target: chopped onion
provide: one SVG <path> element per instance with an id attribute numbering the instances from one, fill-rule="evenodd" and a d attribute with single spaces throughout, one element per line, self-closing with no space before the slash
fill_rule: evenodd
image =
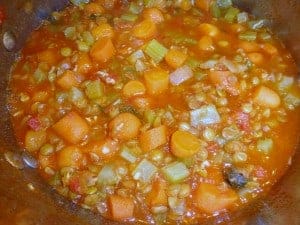
<path id="1" fill-rule="evenodd" d="M 246 71 L 248 67 L 245 65 L 238 64 L 225 58 L 226 57 L 222 57 L 219 61 L 221 63 L 226 67 L 227 67 L 228 70 L 233 73 L 240 73 Z"/>
<path id="2" fill-rule="evenodd" d="M 248 21 L 249 19 L 248 13 L 244 12 L 242 12 L 237 15 L 237 19 L 238 23 L 244 23 Z"/>
<path id="3" fill-rule="evenodd" d="M 179 68 L 175 70 L 175 71 L 170 74 L 170 80 L 171 84 L 176 85 L 178 85 L 189 79 L 193 76 L 193 72 L 189 66 L 185 65 L 185 66 Z"/>
<path id="4" fill-rule="evenodd" d="M 208 61 L 201 63 L 200 66 L 201 69 L 211 69 L 215 67 L 215 65 L 219 62 L 216 60 L 208 60 Z"/>
<path id="5" fill-rule="evenodd" d="M 146 159 L 143 159 L 138 165 L 133 172 L 132 175 L 135 180 L 139 180 L 146 183 L 146 182 L 150 182 L 153 177 L 157 171 L 157 167 L 152 164 L 151 162 Z"/>
<path id="6" fill-rule="evenodd" d="M 197 109 L 191 111 L 190 114 L 191 125 L 195 127 L 196 127 L 199 125 L 207 125 L 212 124 L 219 123 L 221 120 L 220 116 L 215 106 L 213 105 L 205 105 Z"/>

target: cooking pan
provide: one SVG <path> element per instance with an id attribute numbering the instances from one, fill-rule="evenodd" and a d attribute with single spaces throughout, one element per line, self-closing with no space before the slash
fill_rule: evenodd
<path id="1" fill-rule="evenodd" d="M 32 31 L 38 27 L 43 19 L 50 18 L 51 12 L 62 9 L 68 5 L 68 0 L 0 0 L 0 6 L 5 7 L 6 19 L 0 28 L 0 157 L 0 225 L 97 225 L 101 224 L 105 225 L 120 224 L 105 219 L 93 212 L 78 207 L 60 196 L 42 181 L 36 170 L 30 168 L 35 166 L 30 157 L 21 153 L 16 142 L 10 122 L 7 101 L 8 92 L 7 87 L 10 69 L 25 41 Z M 248 206 L 230 214 L 209 219 L 205 224 L 220 224 L 267 225 L 300 225 L 300 145 L 297 150 L 290 169 L 278 184 L 274 186 L 268 195 L 262 197 Z M 300 71 L 300 0 L 295 0 L 236 0 L 235 5 L 261 18 L 265 18 L 269 25 L 282 39 L 293 55 Z M 6 159 L 12 160 L 19 169 L 12 166 Z"/>

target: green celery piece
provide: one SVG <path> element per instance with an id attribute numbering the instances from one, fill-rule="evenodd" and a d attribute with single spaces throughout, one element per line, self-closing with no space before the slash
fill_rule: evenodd
<path id="1" fill-rule="evenodd" d="M 144 50 L 146 54 L 152 58 L 155 63 L 157 63 L 161 62 L 167 53 L 168 51 L 168 49 L 158 42 L 158 41 L 154 39 L 148 43 Z"/>
<path id="2" fill-rule="evenodd" d="M 121 19 L 129 22 L 134 22 L 138 19 L 138 15 L 130 13 L 125 13 L 127 14 L 123 14 L 121 17 Z"/>
<path id="3" fill-rule="evenodd" d="M 199 66 L 200 68 L 201 62 L 194 58 L 188 58 L 186 61 L 186 65 L 187 65 L 193 70 L 198 68 Z"/>
<path id="4" fill-rule="evenodd" d="M 211 4 L 210 10 L 213 16 L 213 17 L 218 18 L 220 18 L 222 14 L 222 13 L 219 7 L 215 1 L 213 4 Z"/>
<path id="5" fill-rule="evenodd" d="M 120 156 L 124 159 L 131 163 L 135 163 L 137 159 L 137 158 L 133 152 L 132 150 L 125 146 L 124 146 L 121 151 Z"/>
<path id="6" fill-rule="evenodd" d="M 189 176 L 190 173 L 188 169 L 184 163 L 180 162 L 174 162 L 162 168 L 162 171 L 165 177 L 169 182 L 173 183 L 177 183 L 182 181 Z"/>
<path id="7" fill-rule="evenodd" d="M 90 81 L 92 82 L 87 83 L 85 92 L 89 99 L 97 99 L 103 96 L 103 86 L 101 82 L 102 81 L 96 80 L 94 81 Z"/>
<path id="8" fill-rule="evenodd" d="M 240 34 L 239 35 L 239 39 L 249 41 L 255 41 L 257 37 L 257 32 L 253 31 L 248 31 L 244 32 Z"/>
<path id="9" fill-rule="evenodd" d="M 228 8 L 228 9 L 224 17 L 224 19 L 230 23 L 233 23 L 237 16 L 239 12 L 239 10 L 237 8 L 232 7 Z"/>

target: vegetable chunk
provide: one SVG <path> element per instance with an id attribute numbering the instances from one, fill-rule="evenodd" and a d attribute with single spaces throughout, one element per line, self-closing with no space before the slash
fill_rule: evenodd
<path id="1" fill-rule="evenodd" d="M 123 93 L 125 97 L 131 97 L 139 95 L 141 95 L 145 94 L 146 90 L 146 89 L 143 83 L 139 81 L 135 80 L 131 80 L 133 81 L 129 81 L 123 88 Z"/>
<path id="2" fill-rule="evenodd" d="M 167 141 L 167 128 L 163 125 L 164 126 L 160 126 L 147 131 L 141 134 L 139 140 L 140 140 L 140 144 L 143 151 L 147 151 L 146 152 L 156 148 L 166 143 Z"/>
<path id="3" fill-rule="evenodd" d="M 207 213 L 213 213 L 223 209 L 229 208 L 231 206 L 238 200 L 238 196 L 237 195 L 233 190 L 229 189 L 224 191 L 219 189 L 218 187 L 212 184 L 205 183 L 201 183 L 196 190 L 195 195 L 195 203 L 198 208 L 203 211 Z"/>
<path id="4" fill-rule="evenodd" d="M 152 69 L 154 70 L 147 71 L 144 75 L 147 91 L 149 94 L 154 95 L 160 94 L 167 90 L 169 85 L 169 74 L 165 71 L 161 69 Z"/>
<path id="5" fill-rule="evenodd" d="M 280 105 L 281 101 L 279 96 L 276 92 L 269 88 L 265 86 L 259 86 L 261 87 L 257 88 L 254 94 L 254 98 L 253 99 L 255 103 L 261 106 L 271 108 L 276 108 Z"/>
<path id="6" fill-rule="evenodd" d="M 60 150 L 57 154 L 57 163 L 59 168 L 69 167 L 73 167 L 78 168 L 83 164 L 84 156 L 80 149 L 74 146 L 70 146 Z"/>
<path id="7" fill-rule="evenodd" d="M 46 141 L 47 136 L 46 131 L 42 130 L 38 131 L 33 131 L 31 130 L 27 132 L 25 138 L 25 147 L 28 151 L 33 152 L 39 150 L 39 149 Z"/>
<path id="8" fill-rule="evenodd" d="M 200 140 L 190 133 L 186 131 L 177 131 L 173 133 L 171 139 L 171 152 L 176 156 L 182 158 L 189 157 L 193 155 L 199 151 L 201 147 L 201 145 Z"/>
<path id="9" fill-rule="evenodd" d="M 144 39 L 148 39 L 152 38 L 156 35 L 157 31 L 156 25 L 155 24 L 152 20 L 148 19 L 146 19 L 135 26 L 133 30 L 133 36 L 135 36 L 137 38 Z"/>
<path id="10" fill-rule="evenodd" d="M 215 106 L 213 105 L 204 105 L 198 109 L 192 110 L 190 113 L 191 121 L 191 125 L 195 127 L 196 127 L 199 125 L 207 125 L 212 124 L 219 123 L 221 120 L 220 116 Z"/>
<path id="11" fill-rule="evenodd" d="M 76 144 L 83 140 L 85 137 L 89 132 L 89 127 L 86 121 L 79 115 L 76 112 L 72 111 L 66 115 L 56 123 L 52 127 L 57 134 L 67 141 L 73 144 Z"/>
<path id="12" fill-rule="evenodd" d="M 129 140 L 136 137 L 138 134 L 140 126 L 141 128 L 141 123 L 139 119 L 134 115 L 130 113 L 121 113 L 112 120 L 109 124 L 109 132 L 112 137 L 121 140 Z"/>
<path id="13" fill-rule="evenodd" d="M 110 213 L 111 215 L 114 220 L 122 220 L 127 219 L 132 217 L 134 212 L 134 202 L 131 198 L 123 197 L 116 195 L 112 195 L 108 198 L 108 202 Z"/>
<path id="14" fill-rule="evenodd" d="M 111 39 L 107 38 L 102 38 L 104 39 L 99 39 L 92 47 L 90 51 L 90 54 L 93 59 L 100 63 L 104 63 L 106 62 L 114 56 L 116 51 Z"/>

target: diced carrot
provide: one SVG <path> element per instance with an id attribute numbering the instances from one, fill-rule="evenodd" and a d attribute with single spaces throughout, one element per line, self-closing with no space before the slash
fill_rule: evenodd
<path id="1" fill-rule="evenodd" d="M 92 68 L 92 63 L 90 58 L 88 54 L 86 53 L 82 53 L 78 55 L 77 64 L 76 62 L 77 66 L 77 71 L 81 74 L 86 74 L 90 72 Z"/>
<path id="2" fill-rule="evenodd" d="M 153 102 L 152 98 L 146 97 L 134 97 L 132 100 L 132 104 L 137 108 L 143 110 L 151 108 L 153 104 Z"/>
<path id="3" fill-rule="evenodd" d="M 146 89 L 143 83 L 139 81 L 135 80 L 132 80 L 125 84 L 123 88 L 123 95 L 128 98 L 139 95 L 141 95 L 145 94 L 146 90 Z"/>
<path id="4" fill-rule="evenodd" d="M 80 168 L 82 166 L 85 159 L 83 154 L 79 148 L 75 146 L 69 146 L 57 152 L 57 163 L 59 168 L 68 167 Z"/>
<path id="5" fill-rule="evenodd" d="M 25 139 L 25 146 L 26 150 L 30 151 L 31 152 L 38 151 L 40 147 L 44 144 L 45 144 L 47 137 L 46 131 L 42 130 L 36 131 L 30 130 L 26 132 Z"/>
<path id="6" fill-rule="evenodd" d="M 88 15 L 94 14 L 97 15 L 102 14 L 104 11 L 103 7 L 101 5 L 94 2 L 89 2 L 91 3 L 86 4 L 84 8 L 84 12 Z"/>
<path id="7" fill-rule="evenodd" d="M 201 148 L 201 143 L 199 139 L 190 133 L 186 131 L 180 131 L 178 130 L 172 134 L 171 141 L 171 152 L 177 157 L 182 158 L 189 157 L 193 155 L 198 152 Z"/>
<path id="8" fill-rule="evenodd" d="M 235 33 L 239 33 L 245 31 L 246 31 L 247 28 L 243 25 L 241 24 L 235 24 L 237 23 L 230 25 L 230 30 L 234 32 Z"/>
<path id="9" fill-rule="evenodd" d="M 80 83 L 78 78 L 76 76 L 73 71 L 67 70 L 57 79 L 56 83 L 62 88 L 66 90 L 68 90 L 73 87 L 77 87 Z"/>
<path id="10" fill-rule="evenodd" d="M 149 39 L 154 37 L 157 33 L 157 29 L 155 23 L 151 20 L 148 19 L 144 20 L 138 24 L 133 28 L 133 36 L 140 39 Z"/>
<path id="11" fill-rule="evenodd" d="M 229 71 L 210 71 L 209 76 L 210 79 L 213 84 L 220 87 L 225 89 L 228 92 L 233 95 L 238 95 L 239 93 L 238 85 L 238 81 L 236 77 Z"/>
<path id="12" fill-rule="evenodd" d="M 139 139 L 142 150 L 146 152 L 156 148 L 166 143 L 167 143 L 167 130 L 166 126 L 163 125 L 155 128 L 153 128 L 141 134 Z"/>
<path id="13" fill-rule="evenodd" d="M 90 54 L 93 59 L 100 63 L 104 63 L 106 62 L 115 55 L 115 48 L 110 38 L 104 38 L 103 39 L 99 39 L 92 47 L 90 51 Z"/>
<path id="14" fill-rule="evenodd" d="M 167 71 L 157 68 L 158 69 L 153 69 L 149 71 L 145 72 L 144 77 L 146 85 L 147 91 L 149 94 L 154 95 L 160 94 L 167 90 L 169 85 L 169 75 Z"/>
<path id="15" fill-rule="evenodd" d="M 155 23 L 160 23 L 164 21 L 164 17 L 162 12 L 159 9 L 155 8 L 146 8 L 143 12 L 143 17 L 144 19 L 148 19 Z"/>
<path id="16" fill-rule="evenodd" d="M 134 212 L 134 202 L 131 198 L 123 197 L 116 195 L 110 195 L 108 199 L 108 204 L 110 213 L 113 219 L 118 221 L 121 220 L 127 219 L 132 217 Z"/>
<path id="17" fill-rule="evenodd" d="M 212 184 L 202 183 L 201 183 L 196 190 L 194 198 L 195 200 L 196 207 L 203 211 L 211 214 L 218 211 L 229 208 L 238 200 L 238 196 L 234 191 L 230 189 L 224 190 L 219 189 L 218 187 Z"/>
<path id="18" fill-rule="evenodd" d="M 92 29 L 91 34 L 92 32 L 93 37 L 97 40 L 103 38 L 113 38 L 114 34 L 114 31 L 112 27 L 107 23 L 103 23 L 98 26 Z"/>
<path id="19" fill-rule="evenodd" d="M 102 160 L 106 160 L 110 158 L 116 154 L 114 153 L 117 153 L 119 149 L 119 143 L 116 141 L 109 138 L 105 140 L 96 141 L 88 144 L 83 150 L 86 153 L 91 153 L 95 154 Z"/>
<path id="20" fill-rule="evenodd" d="M 172 50 L 169 50 L 165 57 L 165 59 L 169 66 L 170 66 L 175 69 L 179 67 L 184 63 L 188 56 L 183 52 L 179 50 L 174 49 L 170 49 Z"/>
<path id="21" fill-rule="evenodd" d="M 261 48 L 268 54 L 274 56 L 272 55 L 277 55 L 278 53 L 278 49 L 273 45 L 269 43 L 265 43 L 261 45 Z"/>
<path id="22" fill-rule="evenodd" d="M 240 41 L 238 45 L 238 47 L 242 49 L 246 52 L 248 53 L 249 52 L 256 52 L 260 50 L 260 48 L 259 44 L 255 42 L 245 41 Z"/>
<path id="23" fill-rule="evenodd" d="M 271 108 L 275 108 L 279 106 L 281 102 L 280 97 L 276 92 L 269 88 L 264 86 L 259 86 L 254 93 L 254 96 L 253 101 L 257 104 L 261 106 Z"/>
<path id="24" fill-rule="evenodd" d="M 220 31 L 215 25 L 207 23 L 204 23 L 200 24 L 198 28 L 200 32 L 204 35 L 207 35 L 211 37 L 215 37 L 220 34 Z"/>
<path id="25" fill-rule="evenodd" d="M 248 57 L 252 63 L 253 63 L 259 66 L 260 65 L 264 64 L 265 62 L 265 58 L 263 54 L 258 52 L 252 52 L 254 53 L 250 53 L 249 52 Z"/>
<path id="26" fill-rule="evenodd" d="M 57 63 L 60 59 L 60 54 L 57 53 L 60 52 L 54 49 L 48 49 L 38 53 L 38 60 L 41 62 L 45 62 L 50 66 L 56 65 Z"/>
<path id="27" fill-rule="evenodd" d="M 195 3 L 198 8 L 205 11 L 209 11 L 210 7 L 212 1 L 210 0 L 196 0 Z"/>
<path id="28" fill-rule="evenodd" d="M 148 194 L 146 198 L 149 205 L 150 204 L 152 206 L 163 205 L 167 205 L 167 195 L 166 193 L 167 185 L 166 181 L 165 181 L 161 179 L 156 179 L 152 184 L 152 188 L 150 192 Z"/>
<path id="29" fill-rule="evenodd" d="M 64 139 L 69 142 L 73 144 L 80 143 L 78 142 L 82 141 L 89 132 L 89 127 L 86 121 L 79 115 L 75 112 L 72 111 L 66 115 L 53 125 L 53 127 L 54 131 Z"/>
<path id="30" fill-rule="evenodd" d="M 109 124 L 109 126 L 110 136 L 117 139 L 122 140 L 129 140 L 136 137 L 138 134 L 141 124 L 140 120 L 134 115 L 130 113 L 121 113 L 115 117 Z"/>
<path id="31" fill-rule="evenodd" d="M 202 51 L 205 51 L 210 52 L 215 50 L 215 49 L 212 38 L 209 36 L 203 36 L 198 42 L 198 49 Z"/>

